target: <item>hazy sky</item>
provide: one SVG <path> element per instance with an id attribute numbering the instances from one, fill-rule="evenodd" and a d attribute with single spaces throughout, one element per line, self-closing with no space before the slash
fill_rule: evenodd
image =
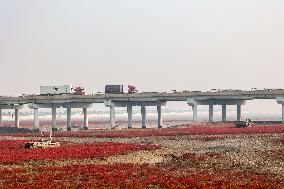
<path id="1" fill-rule="evenodd" d="M 284 88 L 284 0 L 148 0 L 46 0 L 0 0 L 0 73 L 1 85 L 0 94 L 39 93 L 39 85 L 54 85 L 69 84 L 85 86 L 89 93 L 103 91 L 105 84 L 135 84 L 140 91 L 158 91 L 175 89 L 180 90 L 194 90 L 216 88 Z"/>

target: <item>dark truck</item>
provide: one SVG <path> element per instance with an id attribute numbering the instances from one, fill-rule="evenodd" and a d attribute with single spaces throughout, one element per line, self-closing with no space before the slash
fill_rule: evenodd
<path id="1" fill-rule="evenodd" d="M 235 121 L 235 126 L 238 128 L 242 128 L 251 127 L 253 123 L 250 119 L 246 119 L 245 121 Z"/>
<path id="2" fill-rule="evenodd" d="M 105 88 L 105 93 L 117 94 L 121 94 L 124 93 L 123 89 L 123 85 L 106 85 Z"/>

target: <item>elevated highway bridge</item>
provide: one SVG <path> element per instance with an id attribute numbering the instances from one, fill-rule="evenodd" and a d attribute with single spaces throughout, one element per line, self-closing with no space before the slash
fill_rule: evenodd
<path id="1" fill-rule="evenodd" d="M 71 127 L 71 112 L 72 108 L 82 108 L 84 115 L 84 126 L 88 129 L 88 117 L 87 108 L 91 107 L 92 104 L 97 103 L 101 103 L 110 108 L 110 128 L 115 127 L 115 107 L 126 107 L 128 115 L 128 128 L 132 128 L 132 106 L 141 106 L 142 128 L 146 128 L 146 106 L 156 106 L 158 114 L 158 128 L 162 128 L 162 107 L 165 106 L 168 101 L 183 101 L 193 108 L 193 122 L 197 121 L 197 105 L 209 105 L 209 122 L 213 122 L 214 105 L 222 105 L 222 121 L 226 121 L 226 105 L 237 105 L 237 120 L 241 120 L 241 106 L 245 104 L 247 100 L 262 99 L 275 99 L 278 104 L 282 104 L 282 121 L 284 124 L 284 89 L 266 89 L 264 90 L 253 90 L 249 91 L 237 90 L 224 90 L 208 91 L 204 92 L 200 91 L 187 91 L 166 93 L 166 92 L 161 93 L 155 92 L 146 92 L 131 94 L 124 93 L 122 94 L 105 94 L 83 95 L 65 95 L 45 96 L 35 95 L 13 96 L 0 96 L 0 127 L 2 124 L 2 109 L 15 109 L 15 127 L 20 127 L 19 116 L 19 110 L 23 108 L 25 105 L 34 110 L 34 128 L 39 129 L 39 123 L 38 108 L 52 108 L 52 128 L 56 128 L 56 109 L 62 107 L 67 109 L 67 127 Z"/>

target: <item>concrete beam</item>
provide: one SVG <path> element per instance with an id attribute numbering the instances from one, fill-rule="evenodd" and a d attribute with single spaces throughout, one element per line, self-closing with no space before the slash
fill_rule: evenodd
<path id="1" fill-rule="evenodd" d="M 222 121 L 225 122 L 226 120 L 226 105 L 224 105 L 226 104 L 222 105 Z"/>
<path id="2" fill-rule="evenodd" d="M 104 105 L 107 107 L 114 107 L 114 105 L 112 101 L 110 100 L 106 100 L 105 102 L 104 100 Z"/>
<path id="3" fill-rule="evenodd" d="M 39 129 L 39 113 L 38 108 L 35 108 L 34 111 L 34 130 Z"/>
<path id="4" fill-rule="evenodd" d="M 62 104 L 41 104 L 29 103 L 28 106 L 31 110 L 32 109 L 39 108 L 37 109 L 42 108 L 58 108 L 62 107 Z"/>
<path id="5" fill-rule="evenodd" d="M 142 122 L 142 128 L 146 128 L 146 107 L 145 106 L 141 106 L 141 110 Z"/>
<path id="6" fill-rule="evenodd" d="M 189 97 L 187 98 L 194 98 L 194 99 L 199 101 L 200 99 L 200 101 L 211 100 L 222 101 L 226 100 L 230 101 L 237 100 L 245 100 L 243 101 L 249 100 L 253 100 L 256 98 L 254 97 L 242 95 L 241 96 L 239 95 L 237 96 L 233 95 L 223 96 L 217 95 L 215 92 L 215 95 L 209 95 L 211 96 L 204 95 L 200 95 Z"/>
<path id="7" fill-rule="evenodd" d="M 88 115 L 87 108 L 83 108 L 84 120 L 84 127 L 87 128 L 89 127 L 88 122 L 89 122 L 88 119 Z"/>
<path id="8" fill-rule="evenodd" d="M 24 105 L 6 105 L 0 104 L 0 109 L 20 109 L 24 108 Z"/>
<path id="9" fill-rule="evenodd" d="M 193 98 L 188 98 L 187 100 L 187 104 L 190 106 L 195 106 L 199 104 L 199 101 L 198 101 Z"/>
<path id="10" fill-rule="evenodd" d="M 136 106 L 165 106 L 166 104 L 166 103 L 164 100 L 163 102 L 157 101 L 113 101 L 109 100 L 104 102 L 105 106 L 110 107 L 119 107 Z"/>
<path id="11" fill-rule="evenodd" d="M 65 103 L 61 105 L 63 106 L 61 107 L 66 108 L 91 108 L 92 107 L 92 103 Z"/>
<path id="12" fill-rule="evenodd" d="M 276 97 L 276 100 L 278 104 L 284 104 L 284 97 Z"/>
<path id="13" fill-rule="evenodd" d="M 158 128 L 162 128 L 162 123 L 163 125 L 162 120 L 162 110 L 161 106 L 157 106 L 158 120 L 157 119 L 158 127 Z"/>
<path id="14" fill-rule="evenodd" d="M 129 129 L 132 128 L 132 106 L 127 106 L 128 120 L 128 127 Z"/>
<path id="15" fill-rule="evenodd" d="M 192 106 L 195 105 L 208 105 L 212 104 L 213 105 L 224 105 L 222 104 L 231 105 L 245 105 L 246 101 L 247 100 L 239 99 L 208 99 L 192 98 L 188 98 L 187 101 L 188 105 Z"/>

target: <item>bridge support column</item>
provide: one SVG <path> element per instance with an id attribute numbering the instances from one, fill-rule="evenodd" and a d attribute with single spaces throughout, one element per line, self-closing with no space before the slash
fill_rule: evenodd
<path id="1" fill-rule="evenodd" d="M 38 108 L 35 108 L 34 111 L 34 130 L 40 129 L 39 128 L 39 112 Z"/>
<path id="2" fill-rule="evenodd" d="M 67 109 L 67 129 L 71 127 L 72 122 L 71 115 L 71 109 L 69 106 Z"/>
<path id="3" fill-rule="evenodd" d="M 227 120 L 226 115 L 226 106 L 224 103 L 222 106 L 222 122 L 225 122 Z"/>
<path id="4" fill-rule="evenodd" d="M 116 125 L 115 120 L 115 109 L 112 105 L 110 108 L 110 129 L 115 127 L 115 123 Z"/>
<path id="5" fill-rule="evenodd" d="M 132 106 L 130 105 L 127 106 L 128 120 L 128 127 L 129 129 L 132 128 Z"/>
<path id="6" fill-rule="evenodd" d="M 192 107 L 193 115 L 193 122 L 197 122 L 197 105 L 193 105 Z"/>
<path id="7" fill-rule="evenodd" d="M 15 109 L 15 126 L 16 128 L 20 128 L 19 117 L 19 109 Z"/>
<path id="8" fill-rule="evenodd" d="M 157 123 L 158 121 L 158 128 L 162 128 L 162 110 L 161 106 L 157 106 L 158 119 Z"/>
<path id="9" fill-rule="evenodd" d="M 282 105 L 282 123 L 284 123 L 284 97 L 276 97 L 276 101 L 277 103 Z"/>
<path id="10" fill-rule="evenodd" d="M 56 112 L 56 108 L 54 107 L 52 107 L 52 130 L 56 128 L 56 123 L 57 125 L 56 121 L 56 117 L 57 113 Z"/>
<path id="11" fill-rule="evenodd" d="M 141 106 L 141 110 L 142 122 L 142 128 L 146 128 L 146 107 L 145 106 Z"/>
<path id="12" fill-rule="evenodd" d="M 209 122 L 212 123 L 213 123 L 213 109 L 214 111 L 213 106 L 211 103 L 209 106 Z"/>
<path id="13" fill-rule="evenodd" d="M 284 123 L 284 104 L 282 104 L 282 123 Z"/>
<path id="14" fill-rule="evenodd" d="M 89 124 L 88 126 L 88 115 L 87 108 L 83 108 L 84 120 L 84 128 L 88 128 Z"/>
<path id="15" fill-rule="evenodd" d="M 241 105 L 237 105 L 237 121 L 240 121 L 241 119 Z"/>
<path id="16" fill-rule="evenodd" d="M 0 109 L 0 127 L 2 127 L 2 109 Z"/>

